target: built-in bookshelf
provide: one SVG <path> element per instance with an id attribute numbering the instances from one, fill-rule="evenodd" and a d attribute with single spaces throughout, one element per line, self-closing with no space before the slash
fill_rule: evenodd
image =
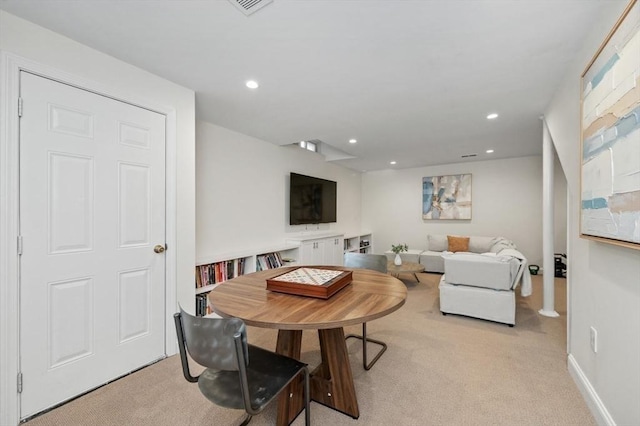
<path id="1" fill-rule="evenodd" d="M 212 314 L 213 312 L 208 300 L 208 293 L 219 284 L 241 275 L 245 274 L 245 265 L 248 259 L 242 256 L 241 258 L 231 259 L 196 266 L 195 276 L 196 280 L 196 315 L 200 316 Z"/>
<path id="2" fill-rule="evenodd" d="M 308 234 L 287 240 L 284 244 L 271 246 L 250 250 L 209 256 L 198 259 L 195 270 L 195 291 L 196 315 L 215 315 L 209 302 L 209 292 L 222 283 L 226 281 L 244 274 L 269 269 L 306 264 L 331 264 L 342 265 L 340 247 L 344 246 L 344 252 L 357 252 L 368 253 L 372 251 L 371 238 L 371 233 L 364 233 L 345 237 L 340 233 L 325 233 L 323 234 Z M 309 255 L 308 247 L 322 246 L 324 250 L 316 249 L 324 254 L 318 262 L 315 257 Z M 337 257 L 332 254 L 333 247 L 337 248 Z"/>
<path id="3" fill-rule="evenodd" d="M 344 253 L 354 252 L 357 253 L 372 253 L 372 234 L 369 232 L 365 233 L 355 235 L 351 234 L 344 237 Z"/>
<path id="4" fill-rule="evenodd" d="M 286 266 L 291 266 L 296 264 L 299 254 L 299 246 L 289 244 L 259 250 L 255 252 L 244 252 L 228 253 L 199 259 L 195 271 L 195 314 L 200 316 L 213 314 L 213 310 L 208 298 L 209 292 L 222 283 L 247 273 Z"/>

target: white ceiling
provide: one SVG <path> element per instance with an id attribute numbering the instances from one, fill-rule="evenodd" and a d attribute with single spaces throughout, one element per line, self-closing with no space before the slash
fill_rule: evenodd
<path id="1" fill-rule="evenodd" d="M 315 138 L 355 158 L 334 161 L 355 170 L 377 170 L 541 154 L 542 135 L 540 118 L 604 2 L 600 0 L 431 0 L 420 1 L 277 0 L 247 17 L 226 0 L 191 1 L 137 0 L 48 1 L 0 0 L 0 8 L 196 91 L 197 118 L 279 145 Z M 261 86 L 252 92 L 243 85 L 247 79 L 256 79 Z M 501 115 L 491 122 L 485 118 L 492 111 Z M 463 159 L 466 154 L 478 154 L 475 158 Z M 354 145 L 347 143 L 352 137 L 359 141 Z"/>

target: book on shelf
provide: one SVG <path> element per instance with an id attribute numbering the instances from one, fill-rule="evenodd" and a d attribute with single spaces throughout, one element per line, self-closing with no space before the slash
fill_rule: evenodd
<path id="1" fill-rule="evenodd" d="M 213 308 L 209 300 L 208 295 L 210 293 L 204 293 L 196 295 L 196 316 L 204 316 L 213 313 Z"/>
<path id="2" fill-rule="evenodd" d="M 196 316 L 203 316 L 207 314 L 208 299 L 207 301 L 207 299 L 208 293 L 202 293 L 196 295 L 196 305 L 195 310 Z"/>
<path id="3" fill-rule="evenodd" d="M 239 259 L 234 259 L 217 262 L 209 264 L 201 265 L 196 266 L 196 289 L 224 282 L 228 280 L 244 274 L 245 266 L 245 258 L 237 258 Z"/>
<path id="4" fill-rule="evenodd" d="M 226 267 L 226 279 L 231 279 L 235 277 L 236 273 L 234 269 L 235 268 L 235 264 L 234 260 L 228 260 L 225 265 Z"/>
<path id="5" fill-rule="evenodd" d="M 274 252 L 272 253 L 268 253 L 257 256 L 258 270 L 265 270 L 277 268 L 284 266 L 284 262 L 279 252 Z"/>
<path id="6" fill-rule="evenodd" d="M 198 266 L 196 266 L 195 271 L 196 284 L 196 288 L 198 288 L 202 287 L 202 278 L 200 272 L 200 267 Z"/>

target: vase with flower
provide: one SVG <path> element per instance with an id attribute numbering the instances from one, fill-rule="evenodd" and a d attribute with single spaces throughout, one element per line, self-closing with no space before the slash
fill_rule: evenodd
<path id="1" fill-rule="evenodd" d="M 407 244 L 401 244 L 393 245 L 392 243 L 391 250 L 394 254 L 395 252 L 394 265 L 398 266 L 402 265 L 402 259 L 400 255 L 401 251 L 402 252 L 408 251 L 408 248 Z"/>

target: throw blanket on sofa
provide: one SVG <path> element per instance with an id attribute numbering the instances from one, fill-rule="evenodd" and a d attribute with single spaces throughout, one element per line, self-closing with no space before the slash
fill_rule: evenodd
<path id="1" fill-rule="evenodd" d="M 495 237 L 493 240 L 492 246 L 491 247 L 490 252 L 495 253 L 499 253 L 506 249 L 514 249 L 515 251 L 516 247 L 515 244 L 511 241 L 503 237 Z"/>
<path id="2" fill-rule="evenodd" d="M 516 282 L 521 278 L 521 296 L 526 297 L 530 296 L 532 293 L 532 285 L 530 272 L 528 267 L 528 263 L 526 257 L 522 253 L 517 250 L 510 248 L 506 248 L 497 253 L 498 257 L 507 256 L 513 257 L 518 259 L 522 261 L 521 269 L 519 273 L 519 277 L 516 278 Z"/>

